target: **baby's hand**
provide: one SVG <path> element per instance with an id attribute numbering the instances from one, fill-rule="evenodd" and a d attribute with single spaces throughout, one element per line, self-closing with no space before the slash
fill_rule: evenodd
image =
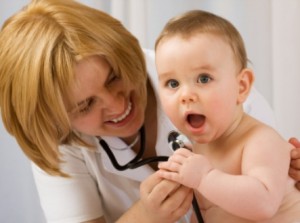
<path id="1" fill-rule="evenodd" d="M 163 162 L 158 165 L 159 169 L 159 176 L 163 177 L 163 178 L 178 182 L 188 187 L 196 189 L 198 188 L 202 179 L 212 168 L 212 166 L 206 157 L 202 156 L 203 155 L 196 154 L 184 148 L 179 148 L 181 149 L 176 150 L 172 156 L 171 156 L 167 162 Z"/>

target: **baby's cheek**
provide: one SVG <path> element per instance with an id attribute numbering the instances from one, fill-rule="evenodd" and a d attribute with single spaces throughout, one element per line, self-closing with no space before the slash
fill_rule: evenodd
<path id="1" fill-rule="evenodd" d="M 167 109 L 166 113 L 170 120 L 177 129 L 182 129 L 181 123 L 180 120 L 179 113 L 174 110 L 170 109 Z"/>
<path id="2" fill-rule="evenodd" d="M 162 107 L 164 111 L 168 116 L 169 117 L 171 117 L 173 112 L 174 112 L 175 108 L 174 110 L 174 106 L 167 97 L 161 97 L 161 101 Z"/>

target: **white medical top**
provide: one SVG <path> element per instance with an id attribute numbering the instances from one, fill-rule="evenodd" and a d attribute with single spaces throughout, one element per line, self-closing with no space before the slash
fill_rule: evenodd
<path id="1" fill-rule="evenodd" d="M 95 137 L 84 137 L 96 145 L 96 151 L 92 151 L 80 146 L 60 146 L 60 150 L 62 154 L 62 158 L 65 162 L 61 164 L 62 171 L 69 174 L 71 178 L 54 177 L 50 176 L 33 164 L 33 171 L 42 207 L 46 216 L 47 222 L 56 223 L 73 223 L 86 221 L 98 218 L 104 215 L 107 223 L 115 222 L 133 203 L 139 199 L 139 190 L 140 182 L 150 175 L 154 171 L 148 166 L 143 166 L 133 170 L 117 171 L 111 164 L 106 154 L 99 144 Z M 245 111 L 256 118 L 274 127 L 274 118 L 272 110 L 264 98 L 254 89 L 253 89 L 244 106 Z M 156 148 L 157 155 L 163 155 L 168 156 L 173 152 L 169 149 L 167 139 L 169 133 L 175 128 L 163 112 L 159 103 L 157 108 L 158 126 L 158 130 Z M 144 50 L 146 59 L 148 74 L 155 91 L 157 91 L 158 83 L 154 60 L 154 52 L 149 50 Z M 113 151 L 120 164 L 125 164 L 136 155 L 131 149 L 119 150 L 114 149 Z M 121 148 L 125 146 L 124 142 L 118 138 L 114 137 L 104 137 L 105 141 L 110 145 L 117 148 Z"/>

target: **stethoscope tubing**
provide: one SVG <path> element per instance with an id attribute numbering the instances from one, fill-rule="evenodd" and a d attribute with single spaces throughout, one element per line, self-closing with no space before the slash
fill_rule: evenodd
<path id="1" fill-rule="evenodd" d="M 141 159 L 145 151 L 145 130 L 143 125 L 140 130 L 141 142 L 140 149 L 136 156 L 130 161 L 126 164 L 122 165 L 119 164 L 116 158 L 106 142 L 103 139 L 99 138 L 99 142 L 102 147 L 107 154 L 112 164 L 117 170 L 122 171 L 129 169 L 134 169 L 147 164 L 154 162 L 160 162 L 167 161 L 169 157 L 167 156 L 160 156 L 150 157 L 145 159 Z M 193 197 L 192 204 L 198 223 L 204 223 L 204 221 L 202 217 L 198 203 L 194 193 Z"/>
<path id="2" fill-rule="evenodd" d="M 108 146 L 106 142 L 102 139 L 100 139 L 99 142 L 102 147 L 107 154 L 112 164 L 117 170 L 122 171 L 129 169 L 135 169 L 144 165 L 154 162 L 161 162 L 166 161 L 168 160 L 168 156 L 161 156 L 151 157 L 144 159 L 139 159 L 141 158 L 136 159 L 139 155 L 138 153 L 135 158 L 128 162 L 127 164 L 121 165 L 118 163 L 114 155 Z"/>

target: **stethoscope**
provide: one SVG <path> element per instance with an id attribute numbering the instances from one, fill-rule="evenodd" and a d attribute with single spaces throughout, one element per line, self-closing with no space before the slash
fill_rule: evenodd
<path id="1" fill-rule="evenodd" d="M 130 161 L 126 164 L 122 165 L 119 164 L 116 158 L 107 143 L 101 138 L 99 138 L 99 142 L 102 147 L 107 154 L 112 164 L 117 170 L 122 171 L 129 169 L 134 169 L 147 164 L 155 162 L 159 162 L 166 161 L 168 160 L 168 156 L 160 156 L 150 157 L 145 159 L 141 159 L 145 151 L 145 143 L 146 139 L 144 126 L 143 125 L 139 131 L 141 141 L 140 144 L 140 149 L 136 156 Z M 168 137 L 168 141 L 169 145 L 173 151 L 174 151 L 179 148 L 184 148 L 185 144 L 183 140 L 179 137 L 181 136 L 178 132 L 174 131 L 173 131 L 169 133 Z M 192 203 L 194 211 L 198 221 L 198 223 L 204 223 L 204 222 L 196 199 L 194 195 Z"/>

